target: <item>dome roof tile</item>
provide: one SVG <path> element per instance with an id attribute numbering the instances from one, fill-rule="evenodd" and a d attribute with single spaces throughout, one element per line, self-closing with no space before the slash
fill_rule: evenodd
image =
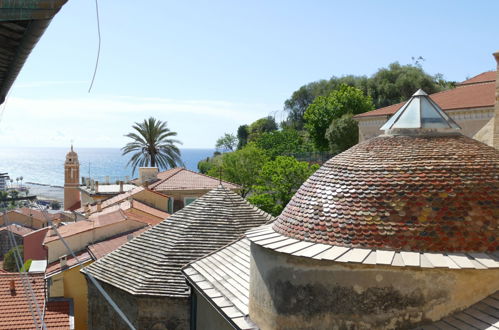
<path id="1" fill-rule="evenodd" d="M 472 252 L 495 251 L 499 246 L 499 151 L 462 135 L 441 136 L 382 136 L 366 141 L 331 159 L 304 183 L 273 225 L 274 230 L 284 235 L 301 240 L 350 247 L 382 248 L 409 251 L 451 251 Z"/>

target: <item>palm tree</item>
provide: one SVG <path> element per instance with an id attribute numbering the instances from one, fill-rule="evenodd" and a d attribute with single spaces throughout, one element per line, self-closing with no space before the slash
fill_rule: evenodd
<path id="1" fill-rule="evenodd" d="M 183 144 L 178 140 L 171 138 L 178 134 L 170 130 L 167 126 L 167 122 L 163 122 L 152 117 L 148 118 L 141 123 L 136 123 L 131 127 L 136 131 L 125 135 L 133 140 L 121 149 L 123 155 L 133 153 L 127 165 L 132 165 L 132 176 L 137 167 L 149 166 L 162 168 L 175 167 L 183 164 L 181 157 L 180 151 L 176 144 Z"/>

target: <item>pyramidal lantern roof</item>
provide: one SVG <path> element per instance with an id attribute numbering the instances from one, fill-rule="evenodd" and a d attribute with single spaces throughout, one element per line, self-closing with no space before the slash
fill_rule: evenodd
<path id="1" fill-rule="evenodd" d="M 441 132 L 454 132 L 462 128 L 451 118 L 420 88 L 384 125 L 379 130 L 384 130 L 386 134 L 393 135 L 407 135 Z"/>

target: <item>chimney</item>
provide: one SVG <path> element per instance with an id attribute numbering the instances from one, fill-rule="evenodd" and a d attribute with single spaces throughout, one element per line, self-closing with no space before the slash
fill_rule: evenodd
<path id="1" fill-rule="evenodd" d="M 97 181 L 95 181 L 95 192 L 98 193 L 99 187 L 99 182 Z"/>
<path id="2" fill-rule="evenodd" d="M 151 183 L 157 180 L 158 168 L 156 167 L 140 167 L 139 170 L 139 178 L 140 184 L 144 185 L 147 182 Z"/>
<path id="3" fill-rule="evenodd" d="M 97 212 L 101 212 L 102 210 L 102 205 L 101 201 L 98 201 L 97 204 Z"/>
<path id="4" fill-rule="evenodd" d="M 119 181 L 119 192 L 122 193 L 123 193 L 124 189 L 123 191 L 123 186 L 124 182 L 123 181 Z"/>
<path id="5" fill-rule="evenodd" d="M 11 295 L 15 295 L 16 293 L 16 291 L 15 280 L 11 280 L 10 283 L 10 289 Z"/>
<path id="6" fill-rule="evenodd" d="M 67 255 L 62 255 L 64 256 L 60 256 L 59 259 L 60 263 L 60 267 L 61 269 L 66 267 L 67 265 Z"/>
<path id="7" fill-rule="evenodd" d="M 493 128 L 493 134 L 492 145 L 494 148 L 499 149 L 499 51 L 498 51 L 493 54 L 497 63 L 496 74 L 496 80 L 495 101 L 494 121 Z"/>

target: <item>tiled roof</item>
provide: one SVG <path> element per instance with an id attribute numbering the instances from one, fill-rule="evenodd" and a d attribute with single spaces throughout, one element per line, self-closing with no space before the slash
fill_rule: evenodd
<path id="1" fill-rule="evenodd" d="M 342 263 L 402 267 L 435 268 L 462 269 L 490 269 L 499 268 L 499 251 L 485 253 L 483 252 L 469 252 L 465 253 L 457 252 L 426 252 L 400 251 L 376 248 L 361 248 L 349 247 L 304 241 L 288 237 L 274 231 L 271 225 L 266 225 L 251 230 L 245 234 L 251 242 L 262 247 L 281 253 L 299 257 L 305 257 L 317 260 L 324 260 Z"/>
<path id="2" fill-rule="evenodd" d="M 437 322 L 417 328 L 418 329 L 428 330 L 439 329 L 464 329 L 468 330 L 481 329 L 487 329 L 494 330 L 499 328 L 499 290 L 496 293 L 462 311 L 453 314 Z"/>
<path id="3" fill-rule="evenodd" d="M 491 78 L 495 72 L 486 72 L 459 85 L 456 88 L 436 93 L 430 95 L 431 99 L 435 102 L 445 111 L 450 110 L 475 108 L 494 107 L 495 101 L 495 76 L 493 80 L 488 79 Z M 394 114 L 398 110 L 406 103 L 402 102 L 397 104 L 392 105 L 364 113 L 355 116 L 355 118 L 360 118 L 385 115 L 386 116 Z"/>
<path id="4" fill-rule="evenodd" d="M 98 279 L 132 294 L 140 295 L 189 297 L 189 289 L 181 272 L 181 267 L 186 264 L 223 246 L 236 239 L 247 230 L 267 222 L 272 219 L 270 215 L 251 205 L 237 194 L 223 187 L 218 187 L 171 216 L 166 220 L 84 269 Z"/>
<path id="5" fill-rule="evenodd" d="M 0 227 L 0 231 L 10 231 L 10 232 L 19 236 L 23 236 L 29 234 L 35 230 L 16 224 L 10 224 L 10 225 L 2 227 Z"/>
<path id="6" fill-rule="evenodd" d="M 44 321 L 46 325 L 48 330 L 57 329 L 74 329 L 74 324 L 72 312 L 72 302 L 69 300 L 63 299 L 65 300 L 59 300 L 47 301 L 46 308 L 44 317 Z"/>
<path id="7" fill-rule="evenodd" d="M 40 326 L 40 322 L 36 312 L 35 304 L 31 301 L 30 294 L 25 290 L 19 273 L 0 273 L 0 329 L 32 329 L 36 328 L 35 322 L 32 317 L 30 306 L 32 307 L 37 321 Z M 43 311 L 45 296 L 45 288 L 43 275 L 35 275 L 29 274 L 28 279 L 35 298 L 38 303 L 39 307 Z M 11 281 L 14 281 L 15 287 L 15 292 L 11 293 L 10 286 Z"/>
<path id="8" fill-rule="evenodd" d="M 155 225 L 167 218 L 171 215 L 166 212 L 162 211 L 136 200 L 131 201 L 124 201 L 118 204 L 115 204 L 107 207 L 100 212 L 93 213 L 90 217 L 100 216 L 111 213 L 121 210 L 126 217 L 130 219 L 145 223 L 151 225 Z"/>
<path id="9" fill-rule="evenodd" d="M 462 135 L 428 137 L 394 136 L 379 136 L 361 143 L 329 160 L 303 184 L 274 223 L 272 228 L 278 233 L 302 241 L 348 247 L 427 252 L 474 252 L 495 251 L 499 245 L 499 151 Z"/>
<path id="10" fill-rule="evenodd" d="M 184 168 L 175 168 L 164 172 L 158 173 L 158 177 L 159 181 L 154 182 L 153 184 L 149 185 L 149 189 L 160 191 L 181 190 L 210 190 L 216 188 L 220 183 L 219 179 L 202 174 L 194 172 Z M 241 188 L 239 185 L 224 181 L 221 183 L 230 190 L 236 190 Z"/>
<path id="11" fill-rule="evenodd" d="M 459 86 L 466 85 L 479 83 L 490 82 L 495 82 L 497 74 L 497 72 L 495 71 L 488 71 L 477 75 L 462 82 L 458 83 Z"/>
<path id="12" fill-rule="evenodd" d="M 135 238 L 144 232 L 150 229 L 150 227 L 145 227 L 134 231 L 122 234 L 112 237 L 98 243 L 93 244 L 88 246 L 87 248 L 90 254 L 94 260 L 100 259 L 109 253 L 115 250 L 124 244 L 129 241 L 129 237 Z"/>
<path id="13" fill-rule="evenodd" d="M 183 272 L 189 281 L 219 312 L 227 320 L 228 320 L 239 329 L 259 329 L 248 319 L 249 312 L 248 308 L 249 300 L 250 270 L 250 243 L 246 238 L 242 238 L 198 260 L 191 263 L 183 268 Z"/>
<path id="14" fill-rule="evenodd" d="M 58 231 L 62 237 L 68 237 L 74 235 L 97 228 L 107 226 L 119 222 L 127 220 L 125 213 L 121 210 L 111 212 L 102 214 L 98 213 L 90 216 L 88 220 L 84 220 L 69 224 L 58 227 Z M 49 231 L 45 237 L 44 244 L 59 239 L 59 236 Z"/>
<path id="15" fill-rule="evenodd" d="M 45 277 L 48 278 L 68 269 L 78 266 L 78 261 L 84 263 L 93 260 L 90 254 L 87 250 L 86 250 L 75 253 L 76 259 L 71 254 L 67 255 L 66 263 L 65 267 L 61 268 L 60 261 L 55 261 L 47 265 L 45 272 Z"/>

